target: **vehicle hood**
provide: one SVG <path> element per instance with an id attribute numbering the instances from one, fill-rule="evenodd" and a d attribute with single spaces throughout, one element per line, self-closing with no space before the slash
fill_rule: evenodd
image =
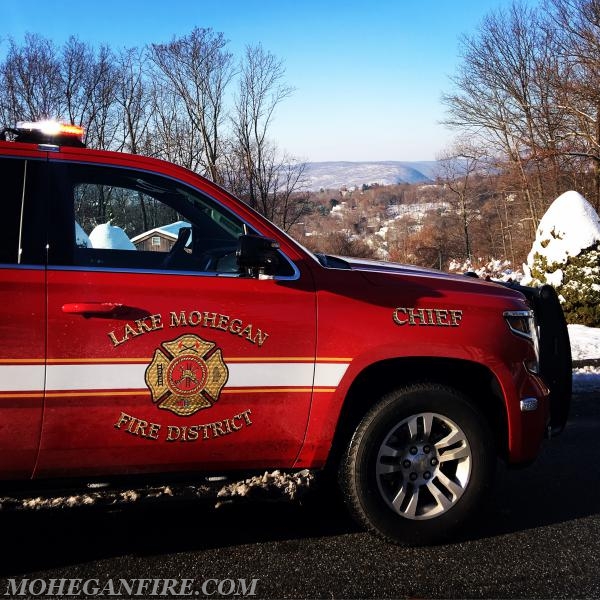
<path id="1" fill-rule="evenodd" d="M 385 286 L 404 285 L 408 277 L 413 281 L 413 285 L 418 283 L 419 287 L 439 290 L 443 289 L 466 293 L 487 294 L 495 296 L 515 298 L 524 298 L 521 293 L 498 283 L 474 277 L 466 276 L 462 274 L 452 274 L 433 269 L 397 263 L 358 258 L 340 257 L 335 258 L 346 263 L 345 268 L 359 273 L 371 284 L 377 286 Z"/>
<path id="2" fill-rule="evenodd" d="M 368 259 L 341 257 L 335 257 L 347 263 L 352 270 L 358 270 L 367 272 L 371 271 L 378 272 L 401 273 L 407 273 L 427 275 L 457 277 L 441 271 L 434 269 L 399 263 L 380 261 Z"/>

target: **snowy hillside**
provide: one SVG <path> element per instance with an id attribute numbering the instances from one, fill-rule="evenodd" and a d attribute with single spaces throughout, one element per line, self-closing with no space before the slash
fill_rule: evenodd
<path id="1" fill-rule="evenodd" d="M 383 161 L 381 162 L 317 162 L 307 163 L 306 176 L 306 188 L 312 191 L 317 191 L 321 189 L 337 189 L 354 186 L 360 187 L 364 184 L 371 184 L 388 185 L 400 183 L 425 183 L 433 180 L 436 161 L 418 163 L 391 161 Z"/>

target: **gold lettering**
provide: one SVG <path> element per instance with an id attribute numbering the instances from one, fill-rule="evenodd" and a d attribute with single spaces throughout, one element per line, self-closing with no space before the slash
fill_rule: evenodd
<path id="1" fill-rule="evenodd" d="M 251 414 L 251 410 L 249 409 L 246 410 L 238 415 L 238 416 L 243 417 L 245 421 L 248 426 L 252 425 L 252 422 L 249 415 Z"/>
<path id="2" fill-rule="evenodd" d="M 108 336 L 115 347 L 129 340 L 130 338 L 142 335 L 152 331 L 158 330 L 163 328 L 163 325 L 161 321 L 161 315 L 157 314 L 135 320 L 134 325 L 126 323 L 123 329 L 123 336 L 121 340 L 117 338 L 115 331 L 108 332 Z M 146 322 L 149 318 L 150 323 Z"/>
<path id="3" fill-rule="evenodd" d="M 180 311 L 179 316 L 173 311 L 169 313 L 171 318 L 170 327 L 178 327 L 187 325 L 185 313 L 184 311 Z"/>
<path id="4" fill-rule="evenodd" d="M 135 428 L 133 432 L 132 431 L 133 435 L 141 435 L 142 437 L 146 437 L 146 432 L 145 430 L 148 425 L 147 421 L 141 419 L 137 419 L 137 423 Z"/>
<path id="5" fill-rule="evenodd" d="M 146 435 L 147 438 L 157 440 L 161 425 L 156 423 L 150 423 L 149 426 L 149 430 L 147 436 Z"/>
<path id="6" fill-rule="evenodd" d="M 269 337 L 268 333 L 256 327 L 251 323 L 245 325 L 242 319 L 232 318 L 228 315 L 214 312 L 202 312 L 195 310 L 188 313 L 184 311 L 169 311 L 170 318 L 169 327 L 173 328 L 180 327 L 193 327 L 202 326 L 229 332 L 234 335 L 244 338 L 251 343 L 262 346 Z M 114 330 L 107 333 L 113 347 L 116 347 L 136 337 L 150 332 L 164 329 L 161 314 L 154 314 L 125 324 L 122 331 Z M 398 311 L 406 311 L 407 309 L 398 308 L 394 313 L 394 320 L 398 325 L 403 324 L 398 317 Z M 458 322 L 461 316 L 453 319 Z M 416 314 L 413 318 L 420 318 Z M 456 311 L 457 315 L 462 311 Z"/>
<path id="7" fill-rule="evenodd" d="M 167 437 L 166 435 L 166 441 L 176 441 L 180 436 L 180 428 L 176 426 L 170 425 L 168 427 Z"/>
<path id="8" fill-rule="evenodd" d="M 399 307 L 394 310 L 393 315 L 393 319 L 395 323 L 401 326 L 407 324 L 409 320 L 405 318 L 401 319 L 399 315 L 399 313 L 403 313 L 405 316 L 407 313 L 407 309 L 403 307 Z"/>
<path id="9" fill-rule="evenodd" d="M 213 437 L 223 436 L 227 433 L 223 430 L 221 421 L 217 421 L 209 424 L 213 432 Z"/>
<path id="10" fill-rule="evenodd" d="M 163 329 L 163 325 L 161 320 L 162 318 L 160 314 L 153 314 L 155 315 L 150 315 L 150 319 L 152 324 L 152 330 L 156 330 Z"/>
<path id="11" fill-rule="evenodd" d="M 244 337 L 253 343 L 255 342 L 252 338 L 252 324 L 248 324 L 240 333 L 240 337 Z"/>
<path id="12" fill-rule="evenodd" d="M 216 326 L 217 313 L 213 312 L 213 313 L 204 312 L 204 327 L 208 327 L 215 328 Z"/>
<path id="13" fill-rule="evenodd" d="M 138 328 L 139 333 L 141 334 L 146 333 L 152 331 L 152 327 L 145 322 L 145 319 L 139 319 L 135 321 Z"/>
<path id="14" fill-rule="evenodd" d="M 119 340 L 116 338 L 115 333 L 116 332 L 112 331 L 108 333 L 108 335 L 112 342 L 114 346 L 115 347 L 125 342 L 126 338 Z"/>
<path id="15" fill-rule="evenodd" d="M 448 315 L 448 311 L 444 309 L 434 309 L 434 310 L 436 317 L 436 324 L 440 326 L 447 326 L 451 325 L 447 322 Z"/>
<path id="16" fill-rule="evenodd" d="M 167 425 L 167 433 L 164 439 L 168 442 L 178 441 L 183 442 L 194 442 L 200 439 L 207 440 L 224 436 L 234 433 L 253 423 L 250 416 L 252 410 L 248 409 L 229 418 L 205 424 L 197 424 L 186 426 Z M 135 436 L 153 440 L 158 440 L 163 425 L 147 421 L 130 415 L 122 411 L 113 427 Z"/>
<path id="17" fill-rule="evenodd" d="M 142 334 L 141 333 L 134 329 L 131 325 L 127 323 L 124 328 L 124 332 L 125 334 L 124 339 L 127 340 L 131 337 L 129 336 L 136 337 Z"/>
<path id="18" fill-rule="evenodd" d="M 419 325 L 426 325 L 427 323 L 425 320 L 425 314 L 424 309 L 420 309 L 408 308 L 409 325 L 416 325 L 416 319 L 419 319 Z M 416 311 L 419 314 L 415 314 L 415 309 Z"/>
<path id="19" fill-rule="evenodd" d="M 199 426 L 197 425 L 193 425 L 188 428 L 188 433 L 187 440 L 190 441 L 196 441 L 198 438 L 198 430 Z"/>
<path id="20" fill-rule="evenodd" d="M 461 310 L 450 310 L 449 313 L 450 313 L 451 321 L 450 325 L 458 327 L 462 318 L 463 311 Z"/>
<path id="21" fill-rule="evenodd" d="M 189 313 L 188 321 L 190 326 L 194 327 L 200 325 L 200 324 L 202 320 L 202 314 L 198 311 L 193 311 Z"/>
<path id="22" fill-rule="evenodd" d="M 406 325 L 415 326 L 451 326 L 455 327 L 459 326 L 462 319 L 463 311 L 437 308 L 427 308 L 427 309 L 412 307 L 398 307 L 393 310 L 392 316 L 393 322 L 400 326 Z"/>
<path id="23" fill-rule="evenodd" d="M 132 417 L 132 419 L 130 420 L 126 430 L 128 433 L 132 433 L 133 435 L 133 431 L 135 427 L 135 426 L 139 420 L 138 418 Z"/>
<path id="24" fill-rule="evenodd" d="M 261 331 L 263 330 L 257 329 L 257 332 L 252 342 L 256 344 L 257 343 L 259 347 L 263 345 L 264 341 L 268 338 L 268 333 L 264 332 Z"/>
<path id="25" fill-rule="evenodd" d="M 123 424 L 132 419 L 133 418 L 129 415 L 123 412 L 121 412 L 119 419 L 114 425 L 115 429 L 120 429 Z"/>
<path id="26" fill-rule="evenodd" d="M 239 334 L 241 330 L 243 324 L 241 320 L 239 319 L 234 319 L 230 321 L 229 331 L 234 334 Z"/>
<path id="27" fill-rule="evenodd" d="M 220 314 L 218 323 L 216 327 L 224 331 L 227 331 L 228 327 L 229 316 Z"/>

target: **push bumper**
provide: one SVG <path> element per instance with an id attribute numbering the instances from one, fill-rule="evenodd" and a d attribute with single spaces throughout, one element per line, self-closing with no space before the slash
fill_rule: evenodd
<path id="1" fill-rule="evenodd" d="M 539 332 L 540 370 L 540 376 L 550 391 L 549 396 L 550 416 L 548 426 L 548 436 L 555 436 L 562 432 L 566 424 L 569 414 L 572 391 L 572 364 L 571 349 L 567 325 L 556 291 L 550 285 L 545 285 L 538 288 L 525 287 L 514 283 L 504 284 L 523 293 L 534 311 L 536 324 Z"/>

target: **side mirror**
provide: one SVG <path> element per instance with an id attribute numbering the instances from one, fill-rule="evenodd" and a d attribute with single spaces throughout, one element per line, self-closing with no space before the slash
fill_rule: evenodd
<path id="1" fill-rule="evenodd" d="M 251 277 L 258 277 L 261 275 L 273 275 L 279 263 L 279 245 L 275 240 L 256 235 L 240 235 L 238 239 L 238 247 L 236 255 L 238 264 L 241 270 Z"/>

